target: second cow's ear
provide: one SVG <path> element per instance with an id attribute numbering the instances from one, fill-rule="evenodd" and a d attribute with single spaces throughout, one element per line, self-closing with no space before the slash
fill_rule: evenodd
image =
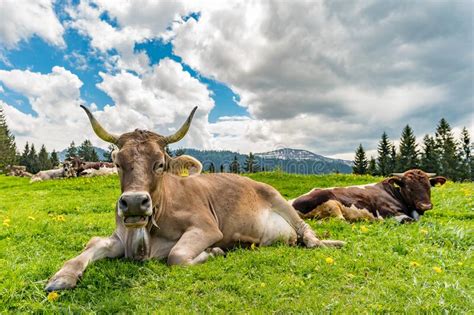
<path id="1" fill-rule="evenodd" d="M 432 187 L 433 185 L 433 187 L 437 185 L 438 184 L 442 185 L 446 183 L 447 179 L 445 177 L 441 176 L 435 176 L 437 177 L 430 178 L 430 183 Z"/>
<path id="2" fill-rule="evenodd" d="M 403 182 L 401 178 L 397 176 L 394 176 L 390 178 L 389 177 L 388 182 L 389 184 L 393 185 L 395 184 L 401 187 L 402 187 L 404 186 Z"/>
<path id="3" fill-rule="evenodd" d="M 180 176 L 188 176 L 198 174 L 200 174 L 202 170 L 202 164 L 198 160 L 191 156 L 187 155 L 181 155 L 181 156 L 169 159 L 167 172 Z"/>

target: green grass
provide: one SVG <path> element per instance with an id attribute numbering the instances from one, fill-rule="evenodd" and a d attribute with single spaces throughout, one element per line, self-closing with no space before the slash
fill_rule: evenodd
<path id="1" fill-rule="evenodd" d="M 75 290 L 60 292 L 57 301 L 49 301 L 43 289 L 48 278 L 60 268 L 64 261 L 77 255 L 92 236 L 109 236 L 114 229 L 114 204 L 119 194 L 118 177 L 69 179 L 30 184 L 27 179 L 0 176 L 0 225 L 0 247 L 0 312 L 120 312 L 189 313 L 216 312 L 220 313 L 317 312 L 371 313 L 376 312 L 471 312 L 474 308 L 473 298 L 474 274 L 472 254 L 474 242 L 474 183 L 457 184 L 450 182 L 433 190 L 434 210 L 428 212 L 419 223 L 400 225 L 390 220 L 383 223 L 358 223 L 353 225 L 336 221 L 308 221 L 321 237 L 346 240 L 348 244 L 342 249 L 308 249 L 280 245 L 252 250 L 237 249 L 229 252 L 227 256 L 214 259 L 202 265 L 190 267 L 168 267 L 163 261 L 150 261 L 143 263 L 119 260 L 105 260 L 94 263 L 89 267 Z M 286 198 L 293 198 L 316 186 L 323 187 L 368 183 L 379 178 L 345 175 L 305 176 L 270 173 L 250 175 L 254 179 L 274 185 Z M 333 258 L 334 264 L 327 263 L 326 258 Z M 441 267 L 442 273 L 435 272 L 434 267 Z M 418 262 L 418 267 L 410 266 L 411 262 Z"/>

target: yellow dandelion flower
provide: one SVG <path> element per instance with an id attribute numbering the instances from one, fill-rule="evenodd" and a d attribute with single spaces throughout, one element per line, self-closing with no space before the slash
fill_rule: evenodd
<path id="1" fill-rule="evenodd" d="M 57 300 L 59 298 L 59 294 L 57 292 L 53 291 L 49 293 L 47 297 L 48 301 L 52 302 Z"/>
<path id="2" fill-rule="evenodd" d="M 352 230 L 355 230 L 356 228 L 355 224 L 352 224 Z"/>
<path id="3" fill-rule="evenodd" d="M 28 216 L 28 219 L 33 221 L 37 220 L 32 216 Z"/>
<path id="4" fill-rule="evenodd" d="M 425 235 L 429 234 L 428 233 L 428 230 L 424 229 L 421 229 L 420 232 L 421 233 Z"/>
<path id="5" fill-rule="evenodd" d="M 328 264 L 334 264 L 334 259 L 330 257 L 326 257 L 328 258 L 325 258 L 325 262 Z"/>
<path id="6" fill-rule="evenodd" d="M 256 248 L 256 247 L 255 243 L 252 243 L 251 246 L 251 250 L 255 250 Z"/>
<path id="7" fill-rule="evenodd" d="M 419 263 L 415 261 L 411 261 L 410 264 L 411 267 L 416 267 L 420 266 L 420 263 Z"/>
<path id="8" fill-rule="evenodd" d="M 369 229 L 364 225 L 363 224 L 360 228 L 360 231 L 364 233 L 368 232 Z"/>
<path id="9" fill-rule="evenodd" d="M 3 223 L 9 223 L 12 221 L 8 218 L 5 218 L 3 221 Z"/>
<path id="10" fill-rule="evenodd" d="M 7 222 L 3 222 L 3 226 L 9 227 L 11 225 Z"/>
<path id="11" fill-rule="evenodd" d="M 442 268 L 436 266 L 432 268 L 434 269 L 433 270 L 437 273 L 442 273 L 443 272 Z"/>
<path id="12" fill-rule="evenodd" d="M 63 215 L 58 215 L 55 219 L 57 220 L 55 221 L 65 222 L 65 217 Z"/>
<path id="13" fill-rule="evenodd" d="M 264 288 L 265 286 L 266 288 L 266 284 L 262 282 L 260 285 L 260 287 Z"/>

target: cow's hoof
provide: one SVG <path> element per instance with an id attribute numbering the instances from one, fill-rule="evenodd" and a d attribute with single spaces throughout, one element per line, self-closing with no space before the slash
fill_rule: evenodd
<path id="1" fill-rule="evenodd" d="M 215 248 L 210 248 L 209 253 L 210 251 L 210 254 L 214 257 L 221 256 L 225 256 L 225 253 L 221 248 L 217 247 L 213 247 Z"/>
<path id="2" fill-rule="evenodd" d="M 77 278 L 71 275 L 64 275 L 60 276 L 55 276 L 50 280 L 44 290 L 48 292 L 55 291 L 63 290 L 67 289 L 71 289 L 75 287 L 77 283 Z"/>

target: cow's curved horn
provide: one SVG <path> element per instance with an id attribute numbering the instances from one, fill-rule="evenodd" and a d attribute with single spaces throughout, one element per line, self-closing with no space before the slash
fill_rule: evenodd
<path id="1" fill-rule="evenodd" d="M 80 105 L 80 107 L 84 109 L 89 119 L 91 124 L 94 131 L 98 137 L 105 141 L 113 144 L 117 144 L 118 140 L 119 137 L 115 135 L 111 134 L 104 129 L 95 118 L 89 110 L 89 109 L 84 106 L 85 105 Z"/>
<path id="2" fill-rule="evenodd" d="M 391 173 L 392 176 L 404 176 L 404 173 Z"/>
<path id="3" fill-rule="evenodd" d="M 169 144 L 177 142 L 180 140 L 185 136 L 188 131 L 192 121 L 194 114 L 198 107 L 197 106 L 193 108 L 193 109 L 185 122 L 181 127 L 175 134 L 165 137 L 164 139 L 167 144 Z"/>
<path id="4" fill-rule="evenodd" d="M 429 177 L 433 177 L 436 176 L 436 173 L 427 173 L 425 174 Z"/>

